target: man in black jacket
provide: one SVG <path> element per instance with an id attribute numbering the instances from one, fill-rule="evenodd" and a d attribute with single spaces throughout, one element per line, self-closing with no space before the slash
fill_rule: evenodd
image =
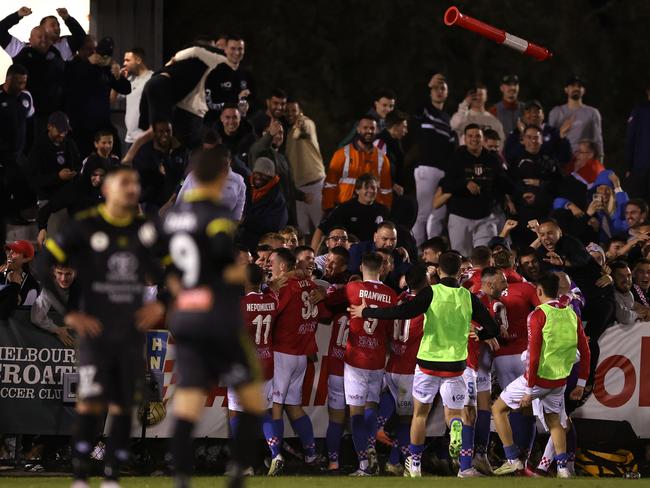
<path id="1" fill-rule="evenodd" d="M 69 115 L 74 138 L 83 159 L 93 151 L 93 137 L 99 130 L 110 130 L 114 135 L 114 149 L 117 155 L 122 155 L 116 128 L 111 124 L 110 97 L 111 89 L 120 94 L 126 95 L 131 92 L 131 85 L 127 78 L 121 73 L 120 66 L 112 59 L 113 49 L 113 40 L 108 37 L 103 38 L 97 44 L 92 36 L 87 36 L 77 55 L 74 59 L 66 64 L 65 76 L 66 80 L 65 101 L 66 113 Z"/>
<path id="2" fill-rule="evenodd" d="M 36 118 L 34 132 L 36 139 L 42 135 L 49 115 L 62 108 L 64 85 L 64 62 L 59 51 L 52 45 L 46 36 L 44 28 L 37 26 L 32 29 L 29 46 L 24 47 L 14 58 L 14 62 L 25 66 L 28 71 L 27 89 L 31 94 L 34 100 Z"/>
<path id="3" fill-rule="evenodd" d="M 418 207 L 418 212 L 416 222 L 413 228 L 413 234 L 418 245 L 423 243 L 426 239 L 442 234 L 446 210 L 444 206 L 434 210 L 432 206 L 433 197 L 443 177 L 457 144 L 456 133 L 450 128 L 450 115 L 443 111 L 445 102 L 448 96 L 448 87 L 444 76 L 439 73 L 435 73 L 429 82 L 430 98 L 410 125 L 412 138 L 414 142 L 412 154 L 407 160 L 413 159 L 414 175 Z"/>
<path id="4" fill-rule="evenodd" d="M 63 60 L 67 61 L 71 60 L 77 50 L 81 45 L 86 34 L 77 20 L 70 16 L 66 8 L 57 8 L 56 11 L 64 21 L 71 33 L 71 36 L 60 36 L 60 25 L 56 16 L 47 16 L 41 19 L 39 26 L 43 28 L 47 39 L 59 52 Z M 4 19 L 0 21 L 0 46 L 6 51 L 9 56 L 14 57 L 27 45 L 24 42 L 12 36 L 8 31 L 23 18 L 32 14 L 31 8 L 26 7 L 22 7 L 16 12 L 11 14 Z"/>
<path id="5" fill-rule="evenodd" d="M 32 180 L 36 190 L 39 202 L 45 202 L 53 195 L 56 190 L 75 177 L 81 168 L 80 158 L 75 142 L 67 136 L 70 129 L 68 118 L 63 112 L 55 112 L 49 116 L 47 127 L 47 137 L 34 146 L 29 156 L 29 166 Z"/>
<path id="6" fill-rule="evenodd" d="M 243 222 L 240 224 L 238 237 L 237 241 L 251 250 L 255 249 L 261 236 L 270 232 L 278 232 L 287 225 L 288 217 L 287 205 L 280 187 L 280 179 L 277 175 L 274 163 L 267 158 L 259 158 L 255 163 L 250 179 L 251 187 L 248 191 Z"/>
<path id="7" fill-rule="evenodd" d="M 452 193 L 448 204 L 449 214 L 448 227 L 451 247 L 465 256 L 469 255 L 474 247 L 487 244 L 491 238 L 497 235 L 496 219 L 492 212 L 496 203 L 510 202 L 508 195 L 513 193 L 514 187 L 502 168 L 500 161 L 494 153 L 483 148 L 483 132 L 477 124 L 468 124 L 464 130 L 466 146 L 462 146 L 457 150 L 441 184 L 445 193 Z"/>
<path id="8" fill-rule="evenodd" d="M 186 171 L 189 157 L 188 151 L 172 135 L 172 129 L 170 124 L 166 122 L 156 122 L 154 126 L 154 140 L 143 145 L 136 155 L 133 166 L 139 172 L 142 191 L 140 200 L 145 213 L 156 215 L 160 209 L 175 193 Z"/>
<path id="9" fill-rule="evenodd" d="M 556 221 L 549 219 L 540 223 L 537 232 L 541 245 L 537 250 L 537 255 L 542 263 L 542 269 L 565 271 L 585 296 L 586 303 L 581 319 L 586 323 L 585 332 L 589 338 L 589 342 L 591 353 L 591 379 L 598 363 L 599 351 L 598 340 L 606 328 L 610 326 L 615 320 L 615 303 L 613 281 L 611 277 L 605 273 L 579 240 L 569 235 L 564 235 Z"/>

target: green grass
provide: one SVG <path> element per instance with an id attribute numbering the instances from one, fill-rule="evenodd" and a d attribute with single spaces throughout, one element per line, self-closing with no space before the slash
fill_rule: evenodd
<path id="1" fill-rule="evenodd" d="M 276 478 L 254 477 L 247 480 L 246 486 L 250 488 L 311 488 L 332 487 L 341 488 L 348 487 L 352 488 L 435 487 L 446 488 L 467 487 L 510 488 L 560 488 L 567 487 L 592 488 L 602 488 L 619 487 L 623 483 L 632 483 L 632 487 L 650 486 L 649 480 L 644 479 L 638 480 L 582 478 L 567 480 L 560 480 L 553 478 L 536 479 L 526 478 L 492 478 L 470 479 L 427 477 L 420 479 L 411 479 L 387 477 L 353 478 L 343 476 L 337 477 L 298 477 L 289 476 Z M 69 478 L 25 477 L 0 477 L 0 488 L 69 488 L 70 482 Z M 122 488 L 172 488 L 171 478 L 142 478 L 124 478 L 121 483 Z M 196 477 L 193 483 L 193 488 L 213 488 L 225 486 L 225 477 Z M 90 483 L 93 488 L 98 487 L 100 482 L 97 478 Z"/>

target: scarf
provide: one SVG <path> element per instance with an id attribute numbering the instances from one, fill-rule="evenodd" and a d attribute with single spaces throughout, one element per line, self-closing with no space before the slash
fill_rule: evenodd
<path id="1" fill-rule="evenodd" d="M 279 176 L 275 176 L 265 185 L 261 188 L 257 189 L 253 187 L 253 191 L 252 196 L 253 203 L 256 203 L 268 193 L 274 186 L 278 184 L 279 180 Z M 251 186 L 253 183 L 252 174 L 250 178 Z"/>

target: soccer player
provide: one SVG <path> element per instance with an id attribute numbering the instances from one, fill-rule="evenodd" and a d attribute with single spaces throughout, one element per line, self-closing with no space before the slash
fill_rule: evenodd
<path id="1" fill-rule="evenodd" d="M 285 248 L 276 248 L 270 257 L 272 280 L 286 280 L 285 284 L 278 290 L 279 301 L 276 325 L 273 333 L 274 355 L 273 400 L 272 414 L 273 418 L 274 442 L 281 446 L 283 441 L 284 428 L 283 411 L 286 411 L 294 431 L 298 434 L 303 447 L 306 464 L 314 466 L 320 461 L 315 451 L 313 427 L 310 419 L 302 407 L 302 389 L 309 356 L 317 352 L 315 337 L 319 314 L 318 306 L 311 302 L 310 293 L 318 288 L 311 279 L 300 278 L 294 273 L 296 266 L 296 259 L 291 251 Z M 279 453 L 272 458 L 268 476 L 277 476 L 284 468 L 283 456 Z"/>
<path id="2" fill-rule="evenodd" d="M 571 477 L 567 467 L 566 438 L 565 431 L 567 418 L 564 405 L 564 393 L 567 380 L 576 358 L 576 352 L 580 352 L 580 370 L 577 385 L 570 395 L 573 400 L 581 398 L 589 373 L 590 353 L 587 340 L 580 321 L 573 310 L 557 300 L 560 279 L 554 274 L 548 274 L 538 280 L 537 293 L 541 303 L 529 316 L 528 323 L 529 339 L 527 353 L 527 365 L 525 373 L 507 386 L 493 406 L 492 410 L 497 431 L 502 441 L 507 459 L 505 463 L 494 471 L 497 475 L 509 474 L 524 468 L 523 464 L 519 459 L 519 448 L 514 444 L 511 427 L 508 421 L 508 411 L 532 407 L 536 415 L 550 432 L 555 447 L 558 477 L 565 478 Z"/>
<path id="3" fill-rule="evenodd" d="M 540 303 L 535 286 L 525 281 L 514 269 L 514 257 L 510 251 L 504 249 L 494 254 L 495 265 L 502 269 L 508 281 L 508 289 L 502 294 L 501 301 L 505 306 L 508 327 L 507 331 L 503 331 L 499 339 L 500 348 L 493 353 L 493 362 L 498 382 L 502 389 L 524 373 L 524 366 L 521 360 L 521 354 L 527 349 L 528 341 L 528 333 L 527 320 L 528 316 Z M 526 465 L 536 434 L 536 418 L 532 415 L 527 415 L 518 411 L 512 411 L 509 416 L 515 443 L 520 448 L 522 461 Z M 532 475 L 530 469 L 526 466 L 523 474 Z M 489 426 L 491 414 L 487 411 L 487 422 Z"/>
<path id="4" fill-rule="evenodd" d="M 198 185 L 185 194 L 182 202 L 167 213 L 161 224 L 162 242 L 166 244 L 172 266 L 167 284 L 176 298 L 176 306 L 169 319 L 170 329 L 176 341 L 176 361 L 178 380 L 173 400 L 175 424 L 171 445 L 175 468 L 175 487 L 188 488 L 193 460 L 191 432 L 202 414 L 208 389 L 220 380 L 233 389 L 243 411 L 238 414 L 232 452 L 233 465 L 230 470 L 229 486 L 241 486 L 243 471 L 252 465 L 250 444 L 258 438 L 261 427 L 260 420 L 266 409 L 260 367 L 253 345 L 243 327 L 240 305 L 240 290 L 246 279 L 246 265 L 236 265 L 236 253 L 232 237 L 237 225 L 228 218 L 229 211 L 218 202 L 228 173 L 229 163 L 220 151 L 209 149 L 200 151 L 195 159 L 193 173 Z"/>
<path id="5" fill-rule="evenodd" d="M 351 317 L 383 319 L 410 319 L 425 313 L 423 336 L 418 352 L 413 386 L 414 414 L 411 426 L 409 450 L 410 454 L 405 463 L 405 477 L 421 477 L 421 457 L 424 447 L 426 421 L 436 395 L 440 393 L 445 410 L 446 421 L 450 428 L 450 454 L 456 458 L 460 452 L 462 441 L 462 413 L 467 389 L 462 376 L 466 366 L 471 319 L 476 321 L 482 328 L 476 332 L 480 340 L 492 338 L 498 334 L 498 327 L 478 298 L 459 285 L 461 257 L 458 253 L 450 251 L 442 254 L 439 260 L 440 283 L 421 290 L 413 300 L 392 308 L 370 308 L 363 303 L 359 306 L 351 305 Z"/>
<path id="6" fill-rule="evenodd" d="M 489 355 L 500 347 L 496 338 L 492 338 L 483 343 L 478 341 L 476 337 L 469 340 L 467 363 L 463 376 L 467 385 L 467 394 L 463 411 L 462 444 L 459 461 L 460 467 L 458 478 L 479 477 L 484 470 L 486 475 L 491 473 L 491 468 L 485 454 L 477 456 L 477 463 L 481 471 L 472 466 L 475 444 L 475 427 L 477 415 L 477 398 L 478 394 L 477 375 L 479 364 L 479 356 L 482 350 Z M 507 288 L 507 281 L 502 271 L 494 267 L 486 267 L 481 270 L 481 288 L 476 294 L 500 328 L 501 333 L 505 327 L 501 315 L 503 304 L 499 301 L 502 294 Z M 476 334 L 476 326 L 473 322 L 474 333 L 472 335 Z M 488 423 L 488 436 L 489 434 L 489 421 Z M 487 441 L 484 447 L 487 448 Z"/>
<path id="7" fill-rule="evenodd" d="M 260 287 L 264 281 L 264 272 L 259 266 L 249 263 L 246 267 L 246 281 L 244 287 L 245 296 L 241 298 L 241 310 L 245 325 L 251 339 L 255 345 L 257 357 L 262 367 L 262 375 L 264 382 L 264 395 L 265 407 L 269 412 L 272 407 L 272 392 L 274 367 L 273 360 L 272 330 L 275 324 L 278 302 L 276 294 L 272 291 L 263 294 Z M 239 419 L 239 412 L 243 412 L 243 407 L 240 403 L 234 388 L 228 388 L 228 406 L 231 435 L 235 435 Z M 263 429 L 266 440 L 273 457 L 279 454 L 281 447 L 275 443 L 273 433 L 271 416 L 267 413 L 263 420 Z M 248 474 L 253 474 L 252 469 L 248 469 Z"/>
<path id="8" fill-rule="evenodd" d="M 423 332 L 424 315 L 420 315 L 414 318 L 401 321 L 394 321 L 389 353 L 389 358 L 385 369 L 384 382 L 385 390 L 380 400 L 378 419 L 379 429 L 383 429 L 384 425 L 395 412 L 400 416 L 396 434 L 385 469 L 387 473 L 399 476 L 403 475 L 403 468 L 400 457 L 407 458 L 410 438 L 410 426 L 413 413 L 413 399 L 412 394 L 413 380 L 416 364 L 416 357 Z M 419 291 L 428 286 L 427 267 L 421 265 L 417 265 L 412 267 L 406 275 L 408 290 L 401 294 L 398 300 L 399 304 L 412 300 Z"/>
<path id="9" fill-rule="evenodd" d="M 346 415 L 346 409 L 344 385 L 344 357 L 349 335 L 349 316 L 345 305 L 328 305 L 326 300 L 326 306 L 332 314 L 331 331 L 327 362 L 328 382 L 328 411 L 329 421 L 326 436 L 326 446 L 329 460 L 328 471 L 335 472 L 339 470 L 340 466 L 339 459 L 341 439 L 343 434 Z M 342 287 L 331 286 L 327 292 L 331 295 L 340 292 Z"/>
<path id="10" fill-rule="evenodd" d="M 145 276 L 160 277 L 160 266 L 151 258 L 156 239 L 156 231 L 154 225 L 136 216 L 140 188 L 137 171 L 121 165 L 107 173 L 102 186 L 105 204 L 80 214 L 58 236 L 45 240 L 44 251 L 38 261 L 39 275 L 44 288 L 50 291 L 52 297 L 58 297 L 50 269 L 53 264 L 68 264 L 76 270 L 81 294 L 79 310 L 70 311 L 65 317 L 65 325 L 75 329 L 80 338 L 78 355 L 79 373 L 77 412 L 72 442 L 74 488 L 88 488 L 90 453 L 107 410 L 112 420 L 104 461 L 104 477 L 102 488 L 118 488 L 119 465 L 127 460 L 131 425 L 131 414 L 137 382 L 143 377 L 145 369 L 143 352 L 144 338 L 142 331 L 155 325 L 162 319 L 164 307 L 159 301 L 143 305 Z"/>
<path id="11" fill-rule="evenodd" d="M 386 358 L 387 339 L 392 330 L 392 321 L 365 319 L 357 316 L 350 319 L 348 339 L 344 359 L 344 384 L 346 404 L 350 407 L 351 427 L 354 446 L 359 460 L 359 468 L 351 476 L 367 476 L 377 473 L 377 458 L 375 446 L 377 427 L 377 412 Z M 383 262 L 382 257 L 377 253 L 368 253 L 363 256 L 361 266 L 363 281 L 349 282 L 344 289 L 348 303 L 352 305 L 362 305 L 377 308 L 391 306 L 397 303 L 397 297 L 394 291 L 379 280 Z"/>

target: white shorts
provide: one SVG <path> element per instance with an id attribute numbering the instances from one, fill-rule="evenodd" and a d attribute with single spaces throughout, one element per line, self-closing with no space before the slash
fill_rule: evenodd
<path id="1" fill-rule="evenodd" d="M 330 375 L 328 377 L 328 407 L 339 410 L 344 410 L 346 406 L 345 399 L 344 380 L 344 376 Z"/>
<path id="2" fill-rule="evenodd" d="M 464 405 L 466 406 L 477 407 L 477 372 L 467 366 L 463 374 L 467 389 L 467 393 Z"/>
<path id="3" fill-rule="evenodd" d="M 413 383 L 413 398 L 424 404 L 432 404 L 439 391 L 443 404 L 447 408 L 459 410 L 463 408 L 467 391 L 465 381 L 462 375 L 453 377 L 441 377 L 425 374 L 417 365 L 416 368 Z"/>
<path id="4" fill-rule="evenodd" d="M 242 412 L 243 408 L 239 402 L 238 398 L 233 388 L 228 388 L 227 392 L 228 402 L 228 409 L 232 411 Z M 273 379 L 264 381 L 263 390 L 266 408 L 269 409 L 272 407 L 273 399 Z"/>
<path id="5" fill-rule="evenodd" d="M 273 402 L 278 404 L 295 405 L 302 405 L 302 388 L 307 365 L 307 357 L 304 355 L 292 355 L 274 351 Z"/>
<path id="6" fill-rule="evenodd" d="M 521 354 L 516 354 L 514 355 L 496 356 L 493 360 L 494 369 L 500 386 L 503 390 L 516 379 L 524 374 L 525 367 L 521 359 Z"/>
<path id="7" fill-rule="evenodd" d="M 477 393 L 484 392 L 490 392 L 492 388 L 492 378 L 491 374 L 492 366 L 492 355 L 489 347 L 482 345 L 480 351 L 479 356 L 477 376 Z"/>
<path id="8" fill-rule="evenodd" d="M 374 370 L 370 370 L 357 368 L 345 363 L 344 366 L 344 385 L 346 404 L 352 406 L 364 406 L 369 402 L 379 403 L 382 381 L 384 369 Z"/>
<path id="9" fill-rule="evenodd" d="M 414 374 L 385 373 L 384 378 L 384 386 L 388 389 L 395 400 L 396 408 L 396 414 L 405 416 L 413 414 L 413 396 L 412 392 L 413 388 Z"/>
<path id="10" fill-rule="evenodd" d="M 540 420 L 547 431 L 548 429 L 544 417 L 544 413 L 555 413 L 560 415 L 560 420 L 563 427 L 566 427 L 567 418 L 564 406 L 564 396 L 565 386 L 552 389 L 548 389 L 535 386 L 532 390 L 533 404 L 532 402 L 533 412 Z M 523 375 L 522 375 L 509 384 L 502 392 L 500 397 L 508 407 L 515 410 L 520 408 L 520 402 L 522 398 L 526 393 L 527 387 L 527 382 Z"/>

